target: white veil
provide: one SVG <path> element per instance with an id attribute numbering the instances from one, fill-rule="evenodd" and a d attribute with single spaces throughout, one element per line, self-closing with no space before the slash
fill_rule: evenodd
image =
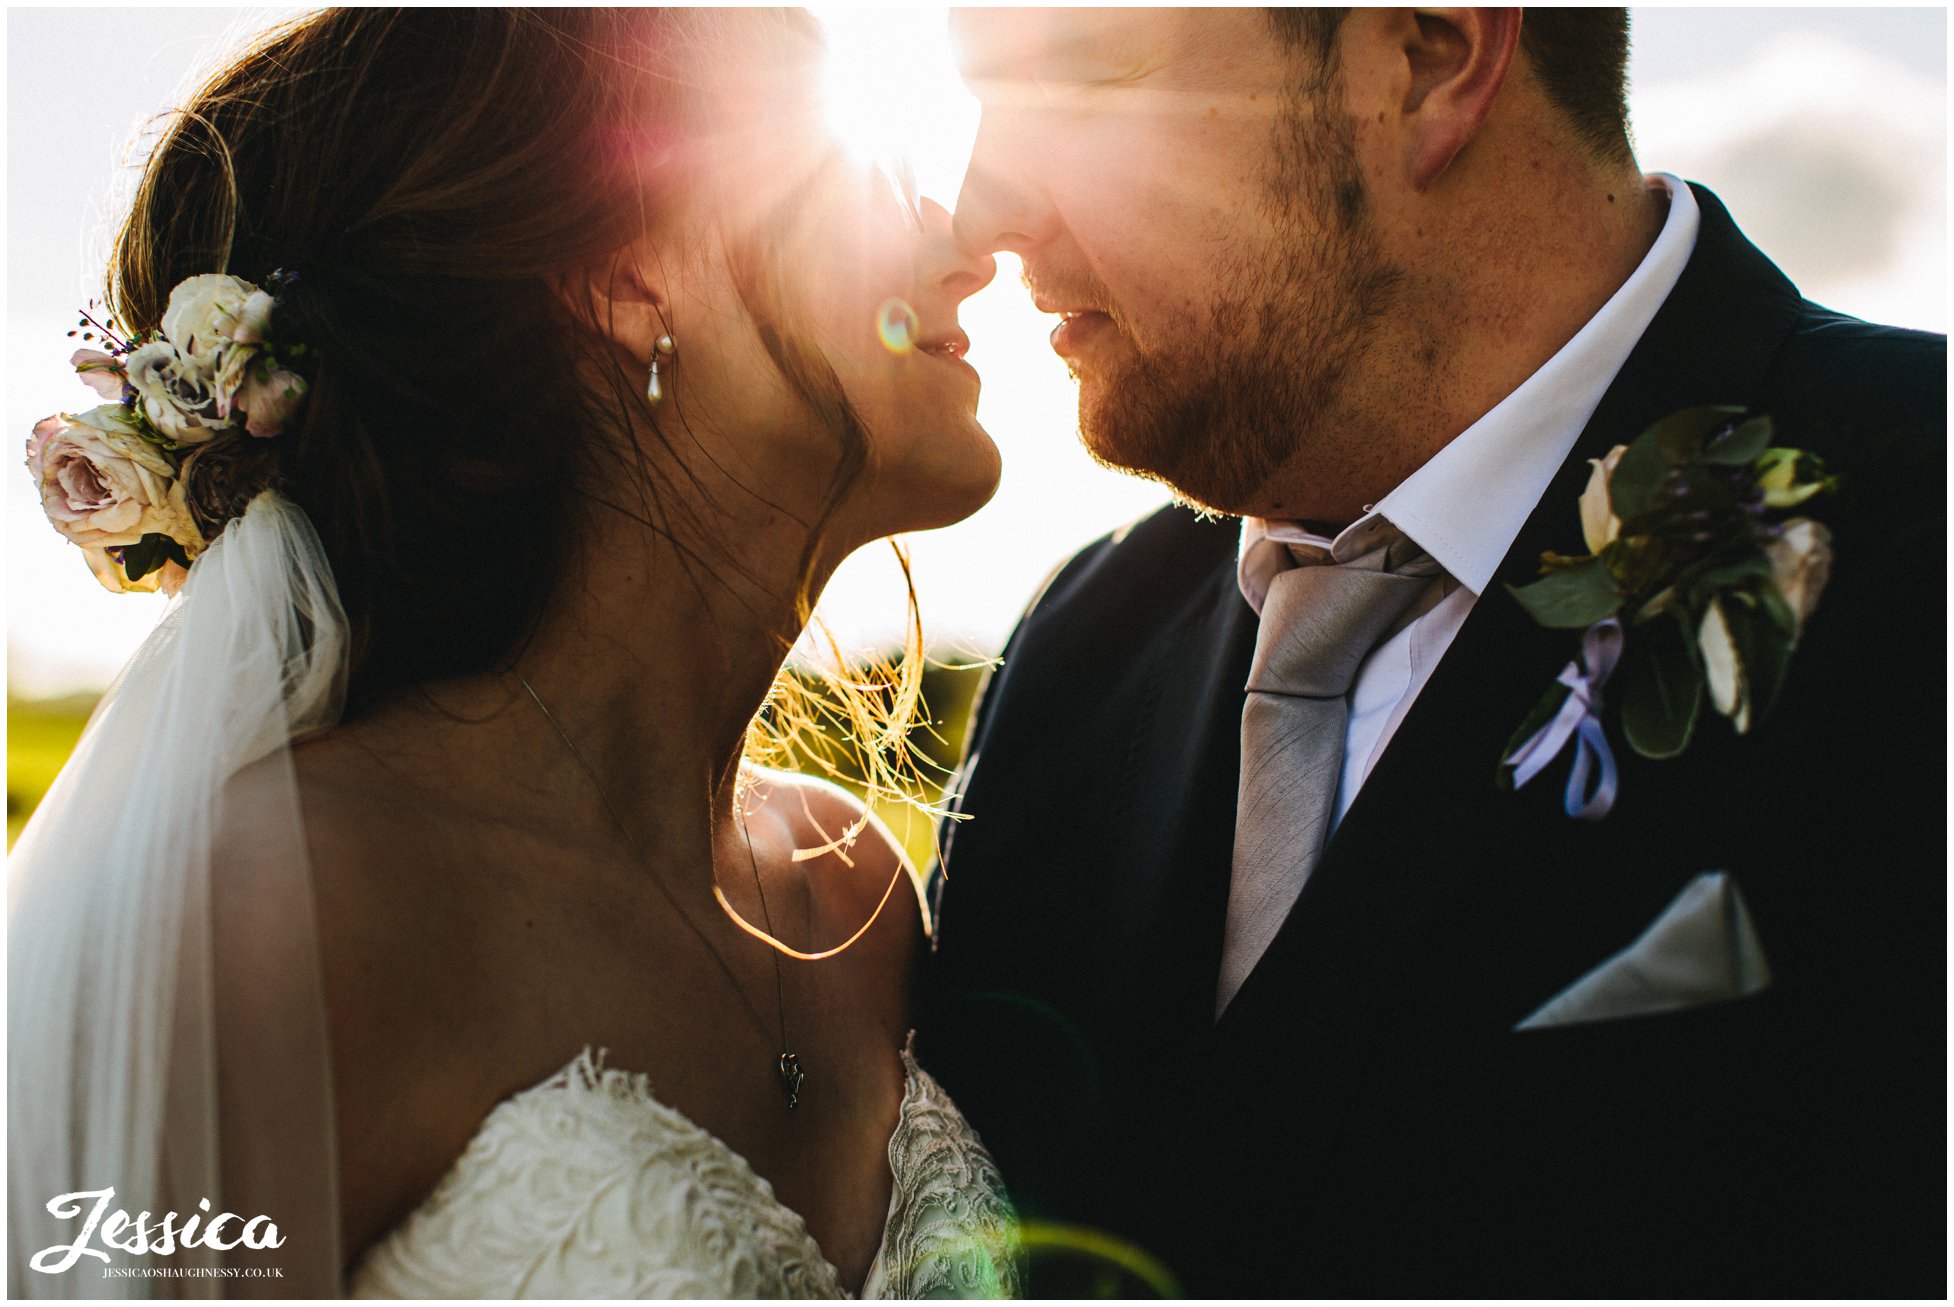
<path id="1" fill-rule="evenodd" d="M 110 688 L 9 859 L 8 997 L 9 1297 L 337 1297 L 341 1291 L 332 1081 L 310 872 L 289 745 L 338 721 L 348 652 L 345 618 L 321 543 L 300 508 L 266 491 L 197 558 L 177 599 Z M 265 1241 L 267 1216 L 283 1246 L 226 1250 L 181 1246 L 183 1224 L 195 1216 L 194 1245 L 221 1212 L 236 1216 L 216 1229 L 218 1242 Z M 149 1256 L 130 1252 L 138 1213 L 147 1213 Z M 158 1254 L 165 1213 L 176 1213 L 177 1247 Z M 73 1253 L 98 1205 L 104 1220 Z M 112 1230 L 116 1210 L 128 1213 L 129 1229 Z"/>

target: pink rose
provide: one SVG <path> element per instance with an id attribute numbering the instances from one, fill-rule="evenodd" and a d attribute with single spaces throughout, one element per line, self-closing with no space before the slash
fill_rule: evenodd
<path id="1" fill-rule="evenodd" d="M 40 493 L 44 510 L 57 531 L 87 550 L 134 545 L 151 532 L 172 537 L 194 556 L 204 542 L 185 501 L 183 488 L 168 457 L 143 437 L 131 418 L 118 406 L 101 406 L 80 417 L 60 414 L 38 422 L 27 446 L 27 466 Z"/>
<path id="2" fill-rule="evenodd" d="M 285 429 L 303 401 L 306 391 L 306 382 L 295 373 L 261 364 L 252 370 L 237 391 L 233 403 L 247 415 L 247 431 L 255 437 L 272 437 Z"/>
<path id="3" fill-rule="evenodd" d="M 69 361 L 83 381 L 105 399 L 120 401 L 126 380 L 125 370 L 120 360 L 102 351 L 82 349 L 75 352 Z"/>

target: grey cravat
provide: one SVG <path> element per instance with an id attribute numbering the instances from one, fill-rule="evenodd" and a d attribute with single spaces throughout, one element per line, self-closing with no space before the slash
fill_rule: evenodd
<path id="1" fill-rule="evenodd" d="M 1263 606 L 1242 721 L 1242 759 L 1231 881 L 1215 1013 L 1225 1010 L 1283 922 L 1321 854 L 1332 817 L 1342 768 L 1348 717 L 1347 697 L 1359 666 L 1385 633 L 1402 617 L 1440 569 L 1401 534 L 1349 563 L 1305 565 L 1285 570 L 1273 579 Z"/>

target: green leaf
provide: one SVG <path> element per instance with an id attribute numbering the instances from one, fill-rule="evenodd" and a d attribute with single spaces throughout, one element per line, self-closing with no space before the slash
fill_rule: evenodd
<path id="1" fill-rule="evenodd" d="M 1702 451 L 1701 462 L 1722 466 L 1742 466 L 1758 459 L 1769 445 L 1773 434 L 1773 425 L 1769 416 L 1758 416 L 1740 423 L 1727 435 L 1708 444 Z"/>
<path id="2" fill-rule="evenodd" d="M 1799 621 L 1787 600 L 1773 581 L 1757 587 L 1755 592 L 1763 612 L 1790 648 L 1795 648 L 1799 631 Z"/>
<path id="3" fill-rule="evenodd" d="M 1725 405 L 1710 405 L 1681 410 L 1662 419 L 1651 428 L 1659 451 L 1670 464 L 1679 466 L 1697 461 L 1704 455 L 1706 443 L 1719 428 L 1744 414 L 1744 408 Z"/>
<path id="4" fill-rule="evenodd" d="M 122 550 L 122 567 L 128 582 L 133 583 L 162 567 L 166 562 L 174 561 L 183 566 L 188 567 L 187 554 L 179 543 L 171 537 L 158 533 L 148 533 L 136 544 Z"/>
<path id="5" fill-rule="evenodd" d="M 1772 573 L 1770 562 L 1761 550 L 1753 548 L 1733 559 L 1710 559 L 1686 569 L 1677 577 L 1676 586 L 1690 597 L 1692 607 L 1700 611 L 1714 595 L 1733 590 L 1750 590 L 1761 580 L 1768 580 Z"/>
<path id="6" fill-rule="evenodd" d="M 1626 647 L 1621 675 L 1623 690 L 1622 722 L 1628 743 L 1642 756 L 1657 759 L 1673 757 L 1683 752 L 1690 740 L 1703 698 L 1704 678 L 1682 618 L 1674 621 L 1652 622 L 1638 630 Z"/>
<path id="7" fill-rule="evenodd" d="M 1677 612 L 1678 596 L 1673 585 L 1664 588 L 1646 600 L 1632 616 L 1632 624 L 1641 625 L 1666 615 L 1675 615 L 1678 620 L 1686 620 L 1686 616 Z"/>
<path id="8" fill-rule="evenodd" d="M 1609 480 L 1609 498 L 1611 508 L 1616 517 L 1624 522 L 1640 515 L 1646 508 L 1657 484 L 1669 469 L 1656 444 L 1655 428 L 1650 428 L 1628 446 Z"/>
<path id="9" fill-rule="evenodd" d="M 150 547 L 149 542 L 155 537 L 146 535 L 138 544 L 126 547 L 122 552 L 121 564 L 126 578 L 131 583 L 138 581 L 161 566 L 164 560 L 160 552 Z"/>
<path id="10" fill-rule="evenodd" d="M 1601 558 L 1593 558 L 1577 566 L 1554 572 L 1524 587 L 1506 587 L 1538 623 L 1553 629 L 1583 629 L 1616 613 L 1624 601 L 1623 591 Z"/>
<path id="11" fill-rule="evenodd" d="M 1672 469 L 1693 462 L 1701 452 L 1706 439 L 1718 427 L 1746 411 L 1733 406 L 1708 406 L 1681 410 L 1654 423 L 1629 444 L 1610 481 L 1610 503 L 1615 515 L 1625 523 L 1643 513 L 1649 506 L 1656 488 Z"/>
<path id="12" fill-rule="evenodd" d="M 1764 719 L 1776 701 L 1788 668 L 1791 654 L 1791 642 L 1775 621 L 1763 611 L 1757 594 L 1740 592 L 1722 606 L 1749 690 L 1751 712 L 1750 723 L 1753 728 Z"/>
<path id="13" fill-rule="evenodd" d="M 1496 780 L 1497 787 L 1506 791 L 1512 791 L 1514 767 L 1505 761 L 1509 757 L 1556 715 L 1570 692 L 1567 686 L 1556 681 L 1547 690 L 1508 741 L 1501 754 Z"/>

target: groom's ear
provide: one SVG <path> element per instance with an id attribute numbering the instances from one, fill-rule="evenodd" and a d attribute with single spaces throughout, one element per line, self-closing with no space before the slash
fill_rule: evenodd
<path id="1" fill-rule="evenodd" d="M 1400 66 L 1399 78 L 1404 177 L 1412 190 L 1425 191 L 1444 173 L 1485 121 L 1510 70 L 1519 41 L 1523 11 L 1515 8 L 1451 8 L 1396 11 L 1402 17 L 1388 25 Z"/>

